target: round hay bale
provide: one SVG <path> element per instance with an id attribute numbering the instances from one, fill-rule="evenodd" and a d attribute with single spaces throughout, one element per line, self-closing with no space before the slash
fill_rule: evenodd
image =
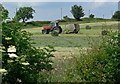
<path id="1" fill-rule="evenodd" d="M 74 24 L 68 24 L 67 26 L 66 24 L 66 29 L 70 31 L 74 31 L 75 27 Z"/>
<path id="2" fill-rule="evenodd" d="M 91 26 L 87 25 L 86 28 L 87 30 L 91 29 Z"/>
<path id="3" fill-rule="evenodd" d="M 81 29 L 80 28 L 79 24 L 70 24 L 66 25 L 66 32 L 67 34 L 74 33 L 79 33 L 77 32 Z"/>
<path id="4" fill-rule="evenodd" d="M 75 28 L 74 33 L 78 33 L 80 29 L 80 28 L 79 24 L 74 24 Z"/>

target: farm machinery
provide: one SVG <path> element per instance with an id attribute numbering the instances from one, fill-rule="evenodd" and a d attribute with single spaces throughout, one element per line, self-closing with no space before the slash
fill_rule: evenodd
<path id="1" fill-rule="evenodd" d="M 60 22 L 56 21 L 51 21 L 50 26 L 43 26 L 42 34 L 48 34 L 53 31 L 55 30 L 56 32 L 60 34 L 61 32 L 62 34 L 62 29 L 59 25 L 58 23 Z"/>
<path id="2" fill-rule="evenodd" d="M 55 31 L 59 34 L 62 33 L 62 29 L 60 25 L 59 27 L 59 22 L 57 21 L 51 21 L 50 25 L 48 26 L 43 26 L 42 34 L 49 34 L 51 32 Z M 79 24 L 67 24 L 65 29 L 64 29 L 66 34 L 70 34 L 73 33 L 77 34 L 79 32 L 80 28 Z"/>

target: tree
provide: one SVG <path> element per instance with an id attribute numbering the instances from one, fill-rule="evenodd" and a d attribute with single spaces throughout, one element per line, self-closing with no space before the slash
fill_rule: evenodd
<path id="1" fill-rule="evenodd" d="M 85 14 L 84 14 L 82 6 L 80 6 L 74 5 L 73 7 L 72 5 L 72 9 L 71 12 L 74 17 L 78 22 L 82 16 L 83 17 Z"/>
<path id="2" fill-rule="evenodd" d="M 94 18 L 94 16 L 95 15 L 91 14 L 90 13 L 89 18 Z"/>
<path id="3" fill-rule="evenodd" d="M 1 18 L 0 19 L 4 20 L 8 18 L 8 14 L 9 14 L 8 10 L 3 7 L 1 3 L 0 6 L 0 12 Z"/>
<path id="4" fill-rule="evenodd" d="M 69 21 L 70 19 L 67 15 L 63 17 L 65 21 Z"/>
<path id="5" fill-rule="evenodd" d="M 112 17 L 113 19 L 120 20 L 120 11 L 116 11 Z"/>
<path id="6" fill-rule="evenodd" d="M 18 11 L 16 12 L 16 16 L 13 18 L 16 19 L 19 21 L 22 20 L 24 22 L 28 20 L 33 18 L 33 13 L 35 13 L 35 10 L 31 7 L 20 7 Z"/>

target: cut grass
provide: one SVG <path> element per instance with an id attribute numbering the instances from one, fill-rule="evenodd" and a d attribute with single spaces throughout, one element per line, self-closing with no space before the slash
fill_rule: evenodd
<path id="1" fill-rule="evenodd" d="M 75 35 L 71 36 L 73 35 L 68 36 L 66 35 L 62 35 L 57 37 L 53 37 L 48 35 L 42 36 L 35 35 L 35 36 L 32 37 L 32 39 L 35 40 L 33 41 L 37 43 L 33 45 L 37 47 L 45 47 L 49 45 L 53 46 L 54 47 L 89 47 L 90 43 L 89 41 L 95 40 L 93 41 L 95 42 L 99 42 L 100 38 L 101 37 L 96 36 L 92 36 L 90 37 L 83 35 Z"/>
<path id="2" fill-rule="evenodd" d="M 51 34 L 41 34 L 42 27 L 30 28 L 24 29 L 33 34 L 32 38 L 33 40 L 36 44 L 33 45 L 37 47 L 42 47 L 40 46 L 44 47 L 50 45 L 51 45 L 55 47 L 81 47 L 79 46 L 83 47 L 87 47 L 91 44 L 89 44 L 89 40 L 92 41 L 90 40 L 94 40 L 94 42 L 98 42 L 99 44 L 101 33 L 102 30 L 117 31 L 118 27 L 118 22 L 114 21 L 116 22 L 104 22 L 88 23 L 80 24 L 81 29 L 80 30 L 78 34 L 64 34 L 65 25 L 61 25 L 63 30 L 63 33 L 61 34 L 57 37 L 52 37 Z M 89 25 L 93 28 L 89 30 L 87 30 L 85 28 L 86 24 L 87 25 Z"/>
<path id="3" fill-rule="evenodd" d="M 41 34 L 42 27 L 32 28 L 25 29 L 33 34 L 32 38 L 33 40 L 36 44 L 33 44 L 34 46 L 39 47 L 46 47 L 48 45 L 52 45 L 57 51 L 53 53 L 55 56 L 52 60 L 54 61 L 53 66 L 54 69 L 51 72 L 50 77 L 52 82 L 75 82 L 77 81 L 78 83 L 77 76 L 73 76 L 73 73 L 74 71 L 67 71 L 69 70 L 73 70 L 74 68 L 75 63 L 74 56 L 80 56 L 80 52 L 81 52 L 80 48 L 82 47 L 82 48 L 86 47 L 88 48 L 93 45 L 91 44 L 98 45 L 99 45 L 101 38 L 101 31 L 104 29 L 114 31 L 116 31 L 118 27 L 117 26 L 117 22 L 107 22 L 106 26 L 105 24 L 104 26 L 104 22 L 100 22 L 102 23 L 88 23 L 80 24 L 81 28 L 80 32 L 77 34 L 61 34 L 57 37 L 53 37 L 49 34 Z M 68 75 L 73 77 L 76 79 L 70 80 L 69 79 L 67 73 L 71 72 L 72 74 L 72 75 Z M 92 29 L 91 30 L 87 30 L 86 31 L 85 26 L 88 25 L 92 27 Z M 65 25 L 62 25 L 63 30 L 65 29 Z M 83 52 L 85 52 L 84 50 Z M 73 69 L 71 69 L 72 67 Z"/>

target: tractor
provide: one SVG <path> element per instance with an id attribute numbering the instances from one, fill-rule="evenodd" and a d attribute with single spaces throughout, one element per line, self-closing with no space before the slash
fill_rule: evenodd
<path id="1" fill-rule="evenodd" d="M 59 25 L 59 22 L 57 21 L 51 21 L 50 26 L 43 26 L 42 34 L 48 34 L 53 31 L 55 31 L 53 30 L 57 31 L 58 34 L 62 33 L 62 29 Z"/>

